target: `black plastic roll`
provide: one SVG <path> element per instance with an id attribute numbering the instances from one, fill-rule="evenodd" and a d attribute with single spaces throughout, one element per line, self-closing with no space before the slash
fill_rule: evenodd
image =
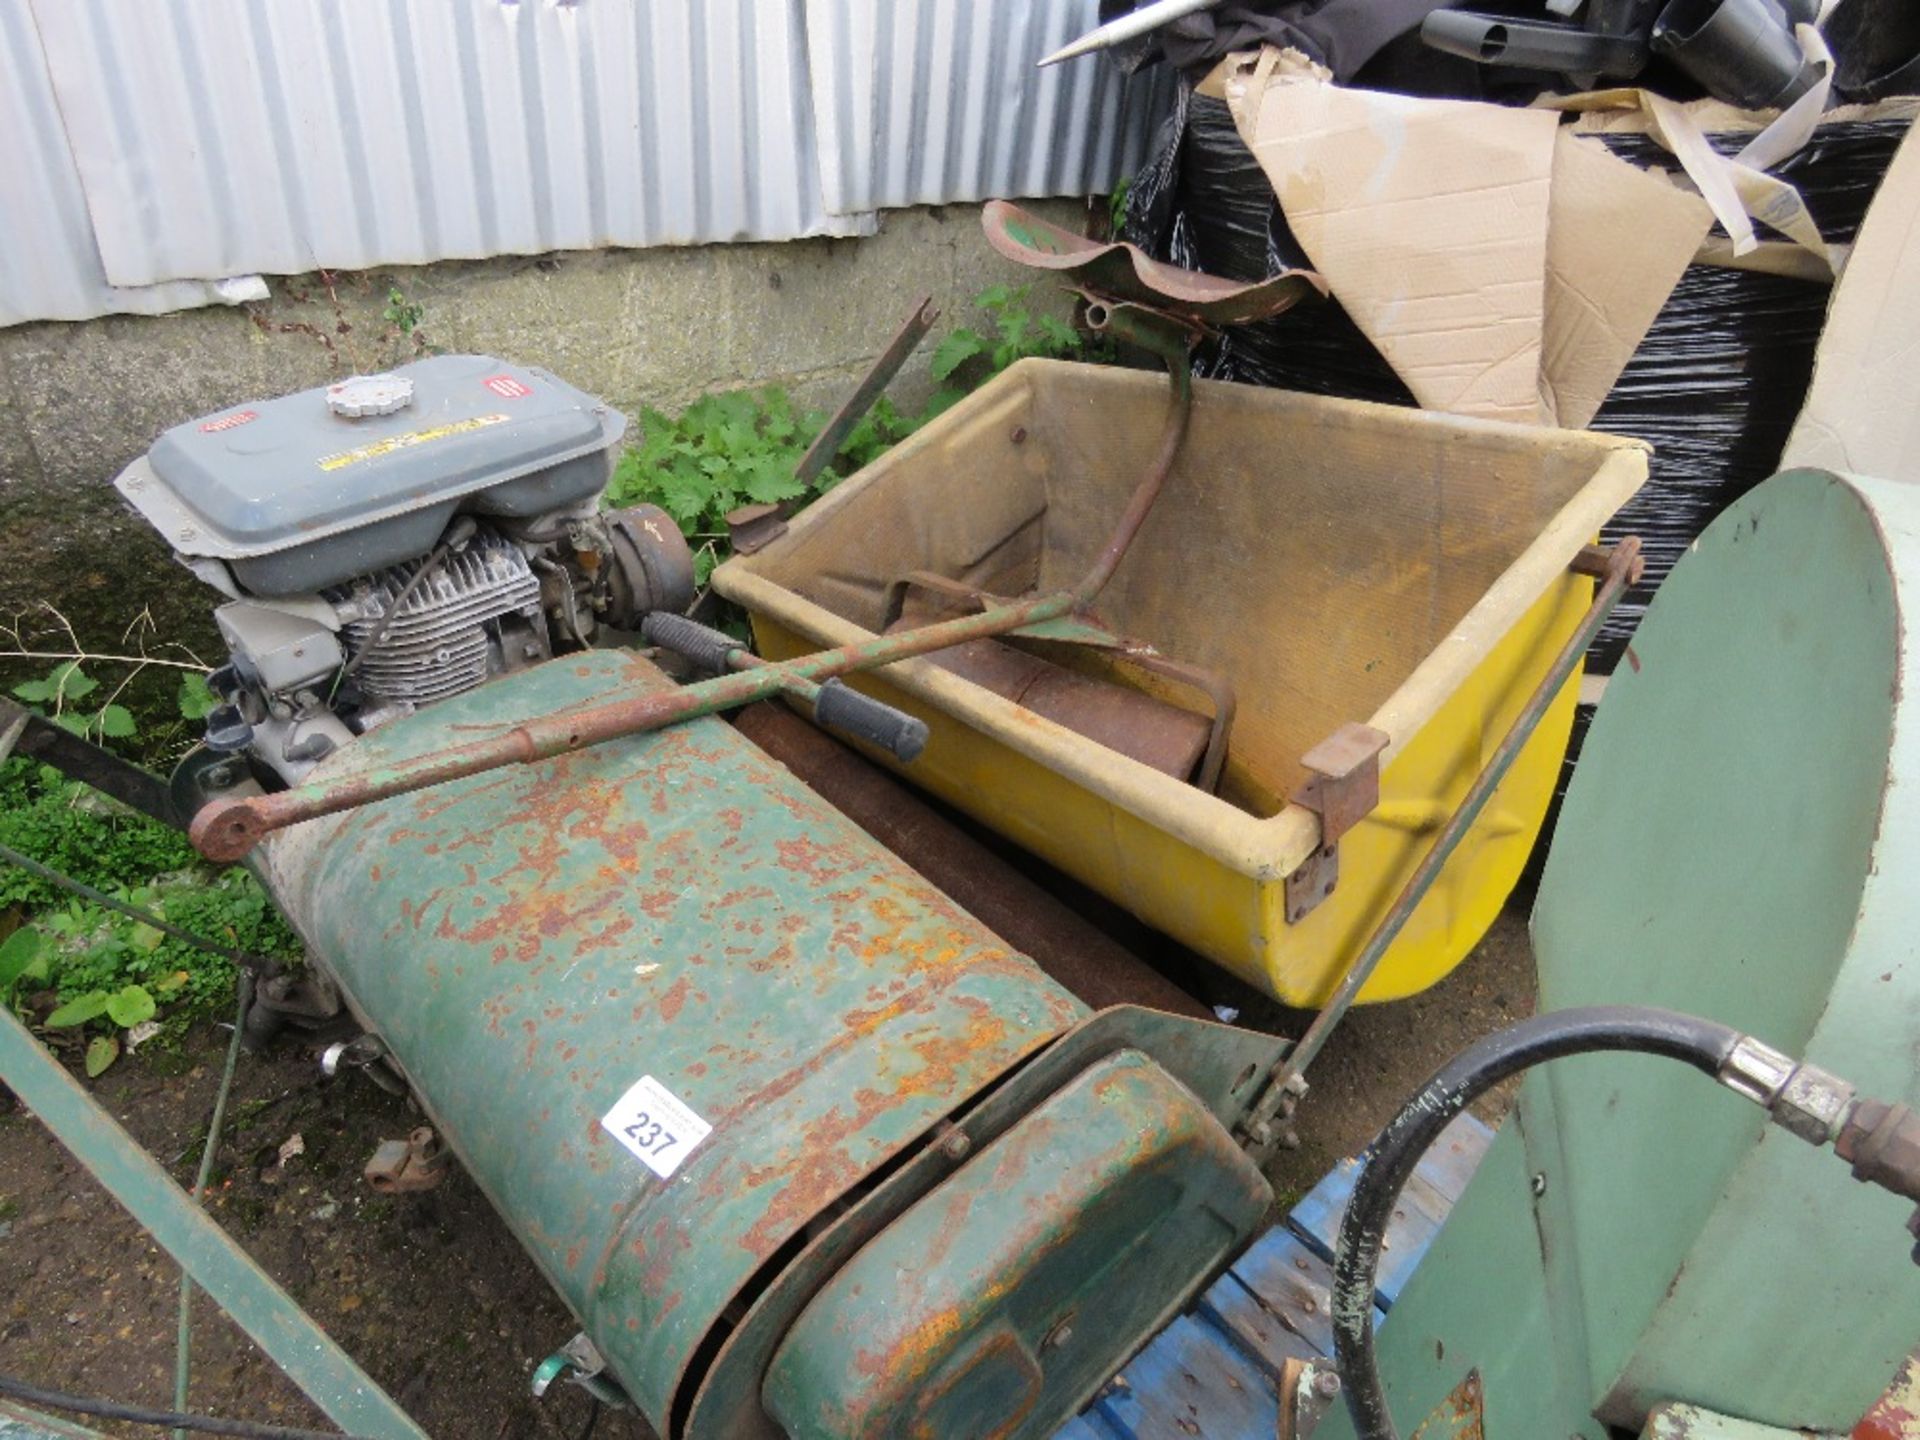
<path id="1" fill-rule="evenodd" d="M 1660 583 L 1713 518 L 1774 472 L 1807 392 L 1830 297 L 1829 286 L 1757 272 L 1699 265 L 1688 268 L 1595 418 L 1591 429 L 1645 439 L 1654 446 L 1647 486 L 1606 526 L 1605 538 L 1640 534 L 1647 571 L 1595 637 L 1589 668 L 1605 675 L 1616 667 Z M 1907 129 L 1907 121 L 1842 122 L 1821 127 L 1806 147 L 1773 172 L 1797 186 L 1823 236 L 1832 243 L 1851 243 Z M 1644 135 L 1604 136 L 1614 153 L 1640 164 L 1674 163 L 1661 146 Z M 1708 138 L 1721 153 L 1734 154 L 1749 137 L 1725 132 Z"/>

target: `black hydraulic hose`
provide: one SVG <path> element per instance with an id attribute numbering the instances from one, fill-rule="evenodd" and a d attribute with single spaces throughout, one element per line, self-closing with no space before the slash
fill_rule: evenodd
<path id="1" fill-rule="evenodd" d="M 51 1411 L 59 1411 L 147 1426 L 169 1427 L 254 1440 L 352 1440 L 338 1431 L 320 1431 L 187 1413 L 128 1404 L 42 1388 L 6 1375 L 0 1375 L 0 1395 Z"/>
<path id="2" fill-rule="evenodd" d="M 1729 1026 L 1663 1009 L 1624 1006 L 1575 1008 L 1534 1017 L 1484 1039 L 1449 1062 L 1393 1118 L 1368 1149 L 1343 1220 L 1336 1250 L 1331 1303 L 1336 1359 L 1346 1401 L 1358 1440 L 1400 1440 L 1387 1406 L 1376 1363 L 1372 1311 L 1383 1236 L 1401 1193 L 1422 1157 L 1448 1124 L 1480 1095 L 1507 1078 L 1546 1061 L 1589 1052 L 1638 1052 L 1680 1060 L 1715 1078 L 1742 1034 Z"/>

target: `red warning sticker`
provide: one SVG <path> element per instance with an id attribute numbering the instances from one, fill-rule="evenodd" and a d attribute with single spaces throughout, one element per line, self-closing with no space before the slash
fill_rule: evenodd
<path id="1" fill-rule="evenodd" d="M 525 397 L 532 393 L 531 388 L 513 376 L 506 374 L 499 374 L 484 379 L 482 384 L 496 395 L 509 399 Z"/>
<path id="2" fill-rule="evenodd" d="M 253 410 L 243 410 L 208 421 L 198 426 L 201 433 L 217 433 L 237 428 L 258 418 L 258 412 Z"/>

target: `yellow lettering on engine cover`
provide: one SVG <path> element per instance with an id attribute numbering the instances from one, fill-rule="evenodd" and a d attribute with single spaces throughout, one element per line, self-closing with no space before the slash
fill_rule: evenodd
<path id="1" fill-rule="evenodd" d="M 507 421 L 509 416 L 502 413 L 493 413 L 394 436 L 353 449 L 321 457 L 315 462 L 323 471 L 331 471 L 407 448 L 455 435 L 467 433 Z"/>

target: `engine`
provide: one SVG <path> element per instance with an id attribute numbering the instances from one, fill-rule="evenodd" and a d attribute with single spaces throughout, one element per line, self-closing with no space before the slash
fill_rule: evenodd
<path id="1" fill-rule="evenodd" d="M 214 614 L 230 658 L 210 679 L 222 703 L 208 721 L 208 747 L 249 756 L 263 782 L 292 784 L 339 746 L 397 716 L 472 690 L 491 678 L 634 628 L 650 610 L 684 610 L 694 595 L 692 560 L 676 525 L 654 506 L 608 511 L 599 508 L 628 422 L 619 412 L 545 372 L 481 356 L 437 356 L 382 374 L 240 406 L 175 427 L 116 479 L 118 489 L 170 543 L 178 559 L 228 599 Z"/>

